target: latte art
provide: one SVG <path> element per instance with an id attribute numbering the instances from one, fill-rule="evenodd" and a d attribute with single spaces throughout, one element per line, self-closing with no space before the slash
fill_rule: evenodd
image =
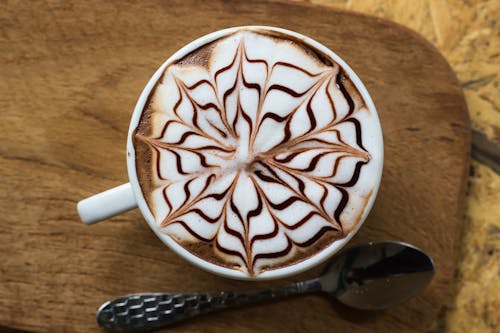
<path id="1" fill-rule="evenodd" d="M 372 138 L 378 135 L 376 116 L 366 105 L 356 87 L 338 64 L 299 41 L 267 31 L 243 29 L 204 46 L 167 66 L 161 78 L 151 93 L 134 136 L 138 178 L 145 198 L 159 229 L 193 254 L 214 264 L 254 275 L 296 263 L 313 256 L 337 240 L 346 237 L 357 225 L 378 181 L 374 171 L 381 163 L 381 154 Z"/>

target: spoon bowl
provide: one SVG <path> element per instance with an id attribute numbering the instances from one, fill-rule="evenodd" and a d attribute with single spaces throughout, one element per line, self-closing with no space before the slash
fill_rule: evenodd
<path id="1" fill-rule="evenodd" d="M 349 248 L 338 255 L 327 268 L 319 279 L 321 284 L 322 290 L 342 303 L 353 308 L 367 310 L 383 309 L 402 302 L 420 293 L 432 279 L 434 272 L 434 265 L 432 259 L 421 250 L 411 245 L 400 242 L 382 242 L 374 244 L 362 245 Z"/>

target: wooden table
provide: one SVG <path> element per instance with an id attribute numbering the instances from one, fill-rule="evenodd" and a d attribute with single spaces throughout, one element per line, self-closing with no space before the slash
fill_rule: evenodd
<path id="1" fill-rule="evenodd" d="M 215 277 L 188 265 L 165 248 L 148 229 L 137 211 L 114 218 L 111 222 L 89 227 L 80 224 L 75 209 L 76 202 L 84 197 L 126 181 L 124 145 L 130 114 L 140 90 L 156 67 L 171 53 L 194 38 L 219 28 L 240 24 L 258 24 L 278 25 L 313 36 L 346 58 L 364 80 L 379 109 L 386 141 L 386 163 L 382 187 L 374 211 L 354 242 L 362 242 L 391 238 L 408 241 L 425 249 L 436 259 L 437 275 L 429 290 L 420 297 L 386 312 L 368 313 L 353 311 L 314 296 L 202 318 L 177 328 L 186 332 L 231 330 L 240 332 L 263 331 L 324 331 L 329 329 L 365 332 L 420 331 L 432 325 L 445 299 L 453 272 L 463 207 L 464 176 L 468 169 L 468 119 L 461 91 L 451 70 L 435 49 L 414 33 L 388 22 L 360 15 L 301 4 L 267 3 L 222 2 L 204 3 L 151 1 L 140 5 L 119 1 L 109 3 L 89 2 L 4 5 L 2 12 L 2 36 L 6 51 L 1 54 L 2 91 L 3 121 L 0 126 L 3 144 L 0 149 L 1 177 L 0 212 L 3 216 L 0 243 L 2 256 L 0 286 L 0 325 L 30 330 L 84 332 L 97 330 L 93 316 L 99 304 L 111 297 L 138 291 L 175 290 L 246 289 L 248 284 Z M 254 287 L 283 283 L 256 283 Z M 319 268 L 304 276 L 317 275 Z"/>

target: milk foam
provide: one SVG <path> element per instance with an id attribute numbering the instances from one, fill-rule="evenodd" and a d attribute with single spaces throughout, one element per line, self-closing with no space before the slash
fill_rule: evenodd
<path id="1" fill-rule="evenodd" d="M 151 192 L 144 195 L 160 229 L 181 244 L 210 244 L 209 250 L 195 254 L 217 264 L 255 274 L 302 260 L 320 251 L 319 243 L 329 244 L 348 235 L 358 222 L 378 180 L 375 175 L 381 162 L 381 152 L 374 138 L 380 133 L 376 116 L 367 108 L 358 92 L 338 64 L 322 60 L 300 43 L 254 31 L 243 30 L 213 42 L 207 65 L 175 63 L 167 67 L 161 80 L 152 93 L 149 106 L 151 120 L 148 134 L 136 134 L 135 140 L 151 148 L 151 178 L 138 177 L 141 182 L 150 182 Z"/>

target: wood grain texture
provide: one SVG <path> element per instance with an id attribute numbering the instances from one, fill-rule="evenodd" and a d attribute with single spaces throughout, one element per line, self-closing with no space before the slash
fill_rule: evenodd
<path id="1" fill-rule="evenodd" d="M 252 283 L 227 280 L 201 271 L 185 262 L 163 246 L 148 228 L 137 210 L 91 227 L 80 224 L 75 208 L 77 200 L 126 181 L 125 144 L 129 118 L 136 100 L 148 78 L 170 54 L 193 39 L 220 28 L 249 24 L 264 24 L 284 27 L 314 37 L 346 59 L 368 87 L 379 112 L 385 137 L 386 159 L 382 184 L 373 212 L 353 242 L 397 239 L 412 243 L 428 251 L 435 259 L 437 274 L 430 287 L 423 295 L 389 311 L 370 313 L 355 311 L 315 296 L 222 313 L 177 326 L 176 332 L 218 332 L 225 330 L 240 332 L 345 332 L 420 332 L 429 328 L 443 304 L 454 269 L 463 210 L 464 179 L 469 165 L 469 121 L 463 97 L 453 72 L 435 49 L 415 33 L 390 22 L 358 14 L 304 4 L 225 2 L 165 2 L 160 0 L 137 4 L 120 1 L 88 2 L 4 3 L 0 5 L 0 44 L 1 106 L 0 139 L 0 210 L 2 227 L 0 231 L 0 325 L 29 330 L 87 332 L 96 330 L 94 315 L 98 306 L 109 298 L 140 291 L 238 290 L 280 284 L 286 281 Z M 317 275 L 321 267 L 301 276 Z"/>

